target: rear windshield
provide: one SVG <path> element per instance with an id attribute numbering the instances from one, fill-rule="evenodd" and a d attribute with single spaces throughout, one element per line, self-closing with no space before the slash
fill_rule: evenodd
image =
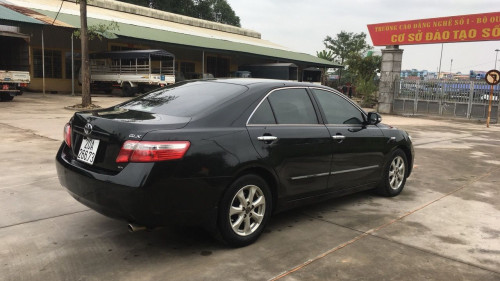
<path id="1" fill-rule="evenodd" d="M 138 98 L 129 101 L 119 106 L 119 107 L 131 110 L 143 111 L 173 116 L 186 117 L 190 117 L 211 109 L 233 98 L 246 91 L 247 87 L 239 85 L 214 82 L 205 82 L 199 81 L 197 82 L 179 83 L 150 93 Z"/>

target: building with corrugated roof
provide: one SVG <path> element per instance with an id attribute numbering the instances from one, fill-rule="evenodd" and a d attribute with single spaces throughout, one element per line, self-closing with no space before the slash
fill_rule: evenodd
<path id="1" fill-rule="evenodd" d="M 117 29 L 108 31 L 102 34 L 102 39 L 95 39 L 90 42 L 90 52 L 143 49 L 164 49 L 176 56 L 176 69 L 187 77 L 191 74 L 211 74 L 215 77 L 228 77 L 242 65 L 272 63 L 292 63 L 298 66 L 298 79 L 301 80 L 301 71 L 309 67 L 329 68 L 340 67 L 332 62 L 307 54 L 294 51 L 261 38 L 261 34 L 255 31 L 175 14 L 112 0 L 94 0 L 88 2 L 87 15 L 89 26 L 94 25 L 116 23 Z M 32 80 L 29 89 L 39 91 L 45 86 L 46 91 L 56 91 L 69 92 L 76 83 L 76 90 L 81 89 L 72 77 L 77 80 L 80 64 L 80 40 L 71 35 L 80 27 L 80 18 L 79 5 L 73 1 L 47 0 L 0 0 L 0 39 L 15 36 L 21 37 L 29 43 L 29 68 Z"/>

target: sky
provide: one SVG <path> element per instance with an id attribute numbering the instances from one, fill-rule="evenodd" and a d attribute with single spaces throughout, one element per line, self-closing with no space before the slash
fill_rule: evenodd
<path id="1" fill-rule="evenodd" d="M 367 43 L 373 45 L 367 29 L 368 24 L 463 15 L 494 12 L 500 12 L 500 0 L 422 0 L 418 1 L 410 0 L 320 0 L 309 1 L 301 0 L 226 0 L 240 18 L 242 27 L 260 32 L 263 39 L 279 44 L 295 51 L 315 55 L 317 51 L 325 49 L 323 41 L 327 35 L 334 37 L 342 31 L 358 33 L 363 32 L 367 34 Z M 444 43 L 443 48 L 443 53 L 441 61 L 441 71 L 468 74 L 470 70 L 486 71 L 495 68 L 495 49 L 500 49 L 500 41 L 484 41 L 465 43 Z M 399 46 L 404 50 L 403 54 L 402 69 L 416 69 L 437 72 L 440 62 L 441 44 L 427 44 Z M 500 68 L 500 61 L 497 61 L 497 69 Z"/>

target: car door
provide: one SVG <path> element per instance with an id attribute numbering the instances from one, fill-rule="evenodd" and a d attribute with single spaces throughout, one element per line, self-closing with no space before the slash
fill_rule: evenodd
<path id="1" fill-rule="evenodd" d="M 328 129 L 318 121 L 318 116 L 308 92 L 305 88 L 285 88 L 272 91 L 261 102 L 249 119 L 247 126 L 250 137 L 256 150 L 264 163 L 274 169 L 280 180 L 282 191 L 290 200 L 299 195 L 320 193 L 326 191 L 330 166 L 332 147 L 332 141 Z"/>
<path id="2" fill-rule="evenodd" d="M 365 125 L 364 120 L 365 120 L 364 113 L 345 96 L 335 92 L 322 89 L 314 88 L 311 89 L 323 115 L 323 118 L 333 140 L 333 152 L 332 161 L 328 185 L 330 189 L 338 190 L 373 184 L 380 179 L 384 158 L 384 152 L 388 142 L 388 138 L 384 136 L 381 130 L 375 125 Z"/>

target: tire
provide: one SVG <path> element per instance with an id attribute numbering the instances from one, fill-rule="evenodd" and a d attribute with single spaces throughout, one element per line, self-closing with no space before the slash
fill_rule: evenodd
<path id="1" fill-rule="evenodd" d="M 405 153 L 400 149 L 396 149 L 392 154 L 389 161 L 386 165 L 383 172 L 383 177 L 376 189 L 377 193 L 383 196 L 390 197 L 396 196 L 401 193 L 405 185 L 408 173 L 408 162 Z"/>
<path id="2" fill-rule="evenodd" d="M 1 101 L 12 101 L 14 97 L 15 96 L 11 96 L 7 94 L 8 95 L 1 95 L 0 98 Z"/>
<path id="3" fill-rule="evenodd" d="M 122 96 L 126 97 L 130 97 L 134 95 L 135 91 L 136 88 L 134 88 L 128 83 L 123 83 L 122 90 Z"/>
<path id="4" fill-rule="evenodd" d="M 223 197 L 219 209 L 218 228 L 220 236 L 223 242 L 233 247 L 241 247 L 251 244 L 257 240 L 263 231 L 268 221 L 272 211 L 272 197 L 267 182 L 257 175 L 249 174 L 237 179 L 229 188 Z"/>

